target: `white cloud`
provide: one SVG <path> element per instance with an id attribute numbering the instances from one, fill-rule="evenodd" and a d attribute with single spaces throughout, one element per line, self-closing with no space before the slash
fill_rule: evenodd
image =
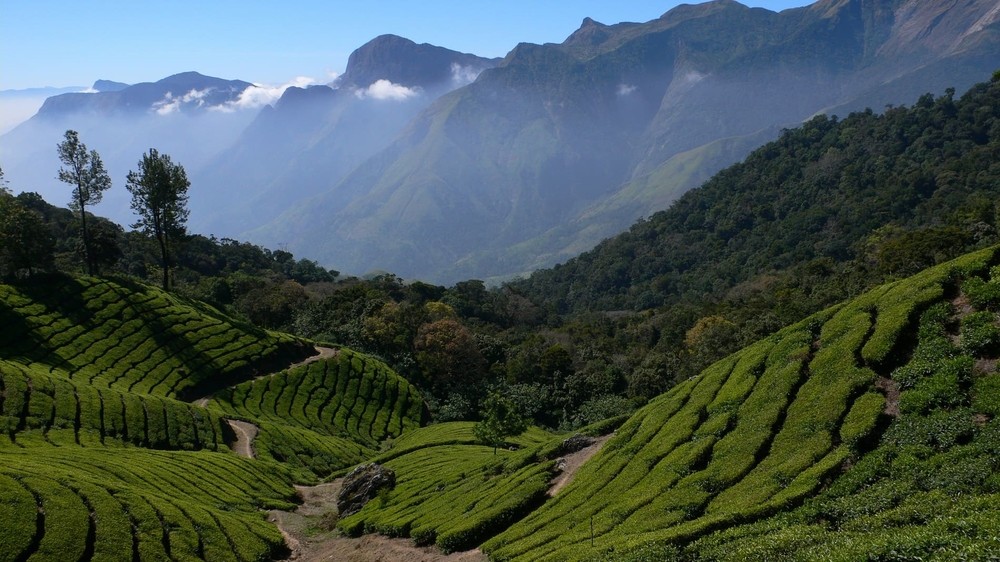
<path id="1" fill-rule="evenodd" d="M 628 96 L 637 90 L 637 86 L 629 84 L 622 83 L 618 85 L 616 94 L 620 97 Z"/>
<path id="2" fill-rule="evenodd" d="M 237 99 L 211 109 L 220 111 L 229 112 L 238 110 L 258 108 L 273 103 L 279 99 L 289 87 L 305 88 L 318 82 L 311 77 L 299 76 L 283 84 L 279 85 L 254 84 L 241 92 Z"/>
<path id="3" fill-rule="evenodd" d="M 401 101 L 415 96 L 419 93 L 417 89 L 412 89 L 405 86 L 393 83 L 385 79 L 380 79 L 373 83 L 367 88 L 363 88 L 355 91 L 355 95 L 360 99 L 371 98 L 378 100 L 390 100 Z"/>
<path id="4" fill-rule="evenodd" d="M 198 107 L 204 106 L 204 99 L 214 88 L 207 88 L 203 90 L 197 90 L 193 89 L 183 95 L 178 97 L 173 95 L 172 92 L 167 92 L 163 99 L 153 103 L 151 109 L 155 111 L 158 115 L 167 115 L 175 112 L 179 110 L 182 104 L 193 104 Z"/>
<path id="5" fill-rule="evenodd" d="M 152 108 L 158 115 L 167 115 L 178 110 L 180 105 L 180 99 L 173 96 L 172 92 L 167 92 L 163 99 L 153 103 Z"/>
<path id="6" fill-rule="evenodd" d="M 694 84 L 702 80 L 708 76 L 696 71 L 690 71 L 683 77 L 684 81 L 688 84 Z"/>
<path id="7" fill-rule="evenodd" d="M 475 81 L 482 70 L 471 66 L 463 66 L 456 63 L 452 63 L 451 66 L 452 81 L 457 86 L 463 86 Z"/>

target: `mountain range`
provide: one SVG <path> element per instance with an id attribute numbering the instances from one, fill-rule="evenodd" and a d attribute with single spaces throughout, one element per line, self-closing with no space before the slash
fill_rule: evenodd
<path id="1" fill-rule="evenodd" d="M 257 111 L 243 111 L 259 89 L 243 81 L 222 81 L 190 73 L 99 94 L 69 94 L 52 98 L 34 118 L 0 139 L 0 161 L 16 188 L 54 194 L 54 146 L 65 127 L 78 128 L 85 142 L 103 154 L 117 179 L 149 144 L 175 156 L 191 175 L 191 229 L 283 247 L 350 274 L 385 269 L 406 277 L 445 283 L 467 278 L 502 279 L 566 260 L 670 203 L 781 131 L 821 112 L 839 113 L 911 102 L 924 92 L 962 91 L 994 71 L 1000 50 L 1000 8 L 995 1 L 827 0 L 778 13 L 725 0 L 701 4 L 680 6 L 649 22 L 606 25 L 587 18 L 562 44 L 519 44 L 502 60 L 488 59 L 381 35 L 352 54 L 345 73 L 329 85 L 285 89 L 281 98 Z M 119 198 L 116 210 L 100 211 L 124 223 L 128 209 Z"/>

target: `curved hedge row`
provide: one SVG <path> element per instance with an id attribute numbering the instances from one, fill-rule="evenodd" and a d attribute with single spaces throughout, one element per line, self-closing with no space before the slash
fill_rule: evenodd
<path id="1" fill-rule="evenodd" d="M 30 448 L 0 447 L 0 515 L 5 523 L 0 528 L 0 561 L 33 560 L 167 560 L 196 559 L 244 562 L 287 556 L 287 550 L 280 532 L 267 522 L 260 508 L 288 508 L 295 497 L 287 472 L 278 466 L 244 460 L 231 455 L 191 452 L 159 452 L 128 448 L 34 447 Z"/>
<path id="2" fill-rule="evenodd" d="M 56 374 L 49 375 L 39 364 L 29 365 L 0 359 L 0 438 L 18 444 L 24 431 L 39 430 L 44 439 L 54 444 L 99 445 L 109 438 L 139 446 L 157 449 L 216 449 L 225 444 L 220 417 L 209 410 L 168 398 L 99 388 Z"/>
<path id="3" fill-rule="evenodd" d="M 376 533 L 413 538 L 417 544 L 435 544 L 447 552 L 472 548 L 509 526 L 543 503 L 553 474 L 553 461 L 538 458 L 541 449 L 553 449 L 552 442 L 562 440 L 535 427 L 509 441 L 523 447 L 518 451 L 500 450 L 476 444 L 472 431 L 473 423 L 453 422 L 429 426 L 413 431 L 392 442 L 392 447 L 374 460 L 396 471 L 397 484 L 392 491 L 369 503 L 359 512 L 340 520 L 338 527 L 346 534 Z"/>
<path id="4" fill-rule="evenodd" d="M 725 359 L 647 405 L 622 426 L 601 452 L 581 469 L 573 483 L 561 494 L 481 547 L 496 560 L 570 560 L 615 558 L 621 552 L 641 551 L 645 545 L 684 545 L 712 532 L 794 509 L 842 471 L 845 462 L 856 463 L 884 428 L 886 399 L 875 383 L 911 357 L 919 314 L 957 288 L 956 278 L 985 272 L 997 259 L 997 249 L 974 254 L 873 291 L 844 306 L 825 311 Z M 949 388 L 961 396 L 951 379 L 920 384 L 901 400 L 901 408 L 926 412 L 947 402 L 939 395 Z M 976 386 L 989 392 L 994 385 L 983 383 Z M 947 372 L 940 364 L 932 370 Z"/>
<path id="5" fill-rule="evenodd" d="M 85 277 L 74 278 L 54 276 L 23 285 L 0 285 L 0 356 L 61 371 L 75 381 L 100 387 L 171 397 L 190 397 L 203 394 L 252 376 L 257 369 L 285 364 L 308 355 L 311 351 L 289 336 L 272 333 L 236 322 L 204 304 L 186 301 L 154 288 L 129 282 Z"/>
<path id="6" fill-rule="evenodd" d="M 427 409 L 415 388 L 380 361 L 342 348 L 334 357 L 314 362 L 272 375 L 243 383 L 216 394 L 210 404 L 233 416 L 242 416 L 309 429 L 326 435 L 344 437 L 372 447 L 384 439 L 401 435 L 406 430 L 418 427 L 429 418 Z"/>

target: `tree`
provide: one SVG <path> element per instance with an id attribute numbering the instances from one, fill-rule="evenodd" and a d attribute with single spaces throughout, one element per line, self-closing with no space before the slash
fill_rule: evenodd
<path id="1" fill-rule="evenodd" d="M 69 129 L 64 134 L 65 140 L 56 146 L 60 161 L 68 167 L 59 169 L 58 179 L 73 186 L 73 198 L 69 206 L 80 214 L 81 237 L 87 274 L 94 275 L 97 271 L 97 266 L 91 251 L 90 239 L 86 219 L 86 207 L 100 202 L 104 192 L 111 187 L 111 180 L 98 153 L 94 149 L 88 153 L 86 145 L 80 142 L 78 132 Z"/>
<path id="2" fill-rule="evenodd" d="M 186 221 L 189 213 L 187 207 L 189 182 L 184 169 L 181 165 L 173 163 L 170 157 L 151 148 L 138 163 L 139 171 L 129 171 L 126 187 L 132 196 L 131 208 L 138 214 L 139 219 L 133 226 L 156 239 L 160 250 L 162 270 L 162 285 L 164 290 L 169 290 L 170 269 L 172 265 L 170 251 L 173 240 L 184 234 Z"/>
<path id="3" fill-rule="evenodd" d="M 3 179 L 3 173 L 0 169 L 0 275 L 16 275 L 21 271 L 26 271 L 29 276 L 38 268 L 48 267 L 52 264 L 54 243 L 51 233 L 40 215 L 24 206 L 9 192 Z"/>
<path id="4" fill-rule="evenodd" d="M 495 455 L 498 446 L 503 444 L 506 437 L 519 435 L 527 429 L 527 424 L 524 418 L 518 411 L 513 401 L 497 393 L 491 393 L 486 399 L 482 415 L 483 419 L 474 425 L 473 432 L 476 439 L 485 444 L 493 446 Z"/>

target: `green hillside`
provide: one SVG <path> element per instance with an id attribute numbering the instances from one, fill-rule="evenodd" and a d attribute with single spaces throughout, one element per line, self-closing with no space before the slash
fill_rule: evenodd
<path id="1" fill-rule="evenodd" d="M 849 303 L 823 311 L 717 363 L 653 401 L 626 422 L 564 492 L 481 547 L 496 560 L 623 560 L 898 559 L 982 559 L 1000 554 L 1000 380 L 996 360 L 1000 352 L 1000 249 L 993 248 L 938 266 L 907 279 L 879 287 Z"/>
<path id="2" fill-rule="evenodd" d="M 446 552 L 473 548 L 543 503 L 553 475 L 554 446 L 560 440 L 548 432 L 535 428 L 512 440 L 518 450 L 497 450 L 477 443 L 472 431 L 473 423 L 455 422 L 434 425 L 411 432 L 394 442 L 391 449 L 377 458 L 398 475 L 396 487 L 382 498 L 368 504 L 360 511 L 341 520 L 339 526 L 346 534 L 355 535 L 363 532 L 412 537 L 416 544 L 436 544 Z"/>
<path id="3" fill-rule="evenodd" d="M 113 560 L 268 560 L 289 555 L 281 532 L 266 520 L 263 509 L 292 509 L 297 499 L 292 483 L 306 483 L 350 467 L 374 455 L 379 441 L 425 423 L 426 411 L 415 389 L 378 361 L 342 348 L 333 357 L 290 368 L 316 351 L 304 341 L 237 322 L 210 307 L 128 281 L 52 275 L 0 287 L 0 518 L 0 561 Z M 245 420 L 259 429 L 248 460 L 230 451 L 237 439 L 229 420 Z M 265 400 L 235 404 L 228 400 L 246 389 Z M 288 414 L 289 409 L 319 418 L 320 423 Z"/>
<path id="4" fill-rule="evenodd" d="M 273 366 L 284 365 L 315 353 L 310 347 L 290 336 L 265 331 L 248 324 L 236 322 L 208 306 L 128 281 L 54 275 L 50 277 L 36 277 L 23 284 L 0 286 L 0 347 L 4 359 L 46 367 L 50 372 L 61 371 L 71 380 L 96 387 L 178 398 L 192 398 L 202 396 Z"/>
<path id="5" fill-rule="evenodd" d="M 721 171 L 699 188 L 687 193 L 668 209 L 655 214 L 574 259 L 513 284 L 535 300 L 551 302 L 564 311 L 647 309 L 664 304 L 688 303 L 723 295 L 726 290 L 759 276 L 820 259 L 837 263 L 856 259 L 874 275 L 908 276 L 934 264 L 936 257 L 996 239 L 999 174 L 995 156 L 1000 144 L 1000 75 L 990 82 L 976 85 L 961 97 L 923 95 L 910 107 L 895 107 L 880 114 L 870 111 L 854 113 L 842 119 L 820 115 L 752 152 L 743 162 Z"/>

